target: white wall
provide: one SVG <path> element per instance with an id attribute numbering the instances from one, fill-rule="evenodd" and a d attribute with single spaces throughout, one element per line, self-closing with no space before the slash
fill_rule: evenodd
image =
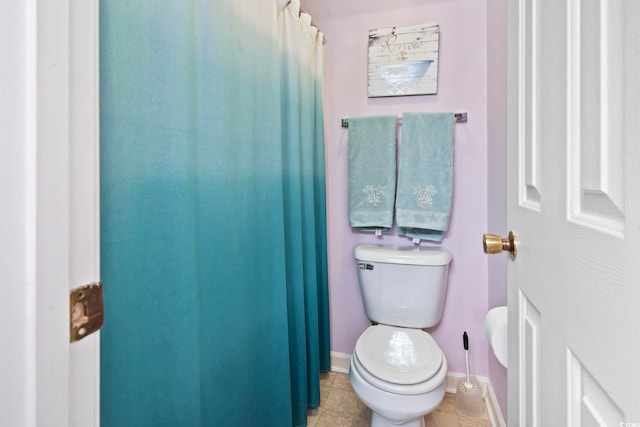
<path id="1" fill-rule="evenodd" d="M 98 339 L 94 334 L 77 344 L 69 344 L 69 289 L 98 279 L 98 164 L 97 160 L 98 114 L 97 0 L 41 1 L 8 0 L 0 2 L 0 156 L 0 322 L 0 424 L 10 426 L 83 426 L 98 425 Z"/>
<path id="2" fill-rule="evenodd" d="M 33 307 L 35 288 L 33 277 L 29 277 L 29 265 L 33 252 L 31 230 L 33 219 L 28 213 L 33 202 L 29 189 L 31 176 L 27 176 L 25 168 L 33 166 L 29 161 L 29 153 L 32 147 L 28 142 L 29 135 L 27 111 L 29 101 L 26 90 L 29 77 L 26 68 L 28 36 L 23 25 L 26 20 L 26 2 L 15 1 L 11 2 L 0 2 L 0 65 L 0 118 L 0 216 L 0 341 L 2 345 L 0 352 L 0 410 L 3 422 L 8 425 L 25 426 L 34 425 L 35 388 L 33 343 L 34 317 Z"/>

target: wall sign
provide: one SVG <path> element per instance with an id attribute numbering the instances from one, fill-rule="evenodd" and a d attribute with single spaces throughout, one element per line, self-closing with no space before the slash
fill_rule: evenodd
<path id="1" fill-rule="evenodd" d="M 437 94 L 437 87 L 439 24 L 424 24 L 404 27 L 394 27 L 383 29 L 373 29 L 369 31 L 368 97 L 374 97 Z"/>

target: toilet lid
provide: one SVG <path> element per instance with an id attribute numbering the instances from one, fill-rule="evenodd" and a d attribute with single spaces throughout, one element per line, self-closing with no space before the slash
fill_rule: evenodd
<path id="1" fill-rule="evenodd" d="M 378 325 L 370 327 L 361 335 L 356 344 L 355 351 L 360 362 L 367 371 L 379 379 L 390 383 L 406 385 L 424 382 L 431 378 L 440 370 L 442 363 L 442 352 L 430 335 L 422 330 L 387 326 L 388 325 Z"/>

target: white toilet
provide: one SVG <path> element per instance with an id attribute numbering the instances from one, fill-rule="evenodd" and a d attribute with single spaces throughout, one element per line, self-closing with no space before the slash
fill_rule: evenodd
<path id="1" fill-rule="evenodd" d="M 365 330 L 359 338 L 352 355 L 349 377 L 355 393 L 372 411 L 371 427 L 403 426 L 408 427 L 424 427 L 423 416 L 433 411 L 441 402 L 445 393 L 444 379 L 447 373 L 447 361 L 439 346 L 429 334 L 421 329 L 434 326 L 441 320 L 444 304 L 451 255 L 442 248 L 432 247 L 397 247 L 377 245 L 359 245 L 354 248 L 360 287 L 367 316 L 375 324 Z"/>

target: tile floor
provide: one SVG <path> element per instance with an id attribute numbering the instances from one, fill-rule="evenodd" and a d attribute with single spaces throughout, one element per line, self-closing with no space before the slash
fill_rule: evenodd
<path id="1" fill-rule="evenodd" d="M 307 421 L 307 427 L 370 427 L 371 411 L 358 398 L 353 391 L 349 382 L 348 375 L 334 372 L 330 372 L 321 375 L 321 407 L 309 411 Z M 492 427 L 485 409 L 482 417 L 474 418 L 465 416 L 457 412 L 455 402 L 455 395 L 447 393 L 441 405 L 433 412 L 425 416 L 426 427 Z"/>

